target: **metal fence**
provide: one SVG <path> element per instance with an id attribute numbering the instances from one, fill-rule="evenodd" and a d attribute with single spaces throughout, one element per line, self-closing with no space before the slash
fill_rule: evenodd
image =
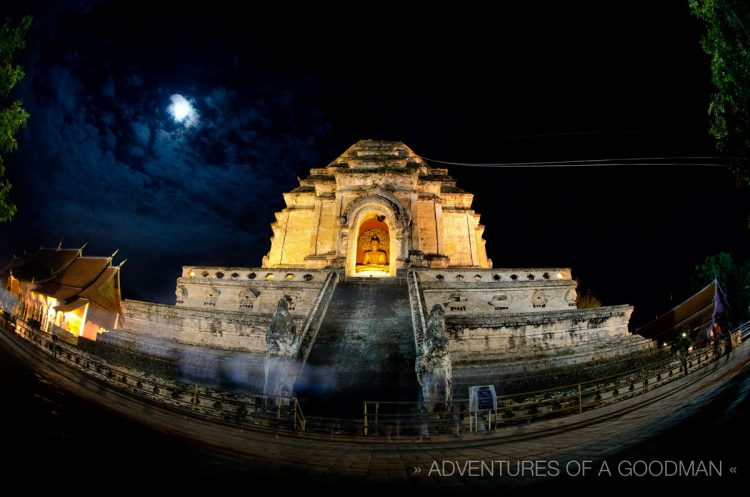
<path id="1" fill-rule="evenodd" d="M 454 399 L 451 405 L 441 412 L 431 413 L 425 412 L 419 402 L 397 402 L 367 401 L 363 403 L 362 433 L 366 436 L 378 436 L 393 437 L 438 434 L 450 434 L 459 435 L 466 432 L 490 432 L 501 427 L 576 414 L 615 403 L 642 394 L 713 364 L 718 367 L 722 358 L 729 358 L 725 344 L 721 341 L 718 349 L 709 346 L 693 351 L 683 359 L 672 357 L 624 372 L 583 382 L 548 389 L 497 395 L 497 409 L 469 411 L 469 399 Z M 732 332 L 732 342 L 736 348 L 750 336 L 750 323 L 746 323 Z"/>
<path id="2" fill-rule="evenodd" d="M 158 405 L 162 408 L 196 416 L 231 425 L 270 429 L 289 429 L 297 431 L 305 431 L 306 420 L 295 398 L 273 397 L 258 395 L 254 396 L 216 391 L 197 384 L 186 384 L 167 380 L 156 376 L 135 371 L 108 362 L 91 354 L 82 351 L 54 335 L 38 330 L 19 320 L 10 320 L 3 316 L 1 329 L 5 332 L 13 332 L 61 363 L 119 391 Z"/>
<path id="3" fill-rule="evenodd" d="M 270 430 L 307 431 L 336 435 L 396 438 L 442 434 L 460 435 L 467 432 L 491 432 L 500 427 L 571 415 L 612 404 L 648 391 L 718 362 L 724 354 L 707 347 L 693 352 L 682 362 L 675 357 L 622 373 L 589 381 L 542 390 L 501 395 L 497 396 L 497 409 L 469 412 L 469 399 L 456 399 L 442 412 L 426 413 L 417 402 L 367 401 L 363 403 L 363 417 L 359 419 L 341 419 L 317 417 L 305 417 L 296 398 L 273 397 L 225 392 L 194 384 L 179 383 L 114 364 L 79 349 L 54 335 L 38 330 L 19 320 L 11 319 L 7 316 L 0 317 L 3 332 L 16 334 L 61 363 L 118 391 L 157 405 L 161 408 L 233 426 Z M 738 346 L 750 336 L 750 322 L 733 331 L 733 342 Z"/>

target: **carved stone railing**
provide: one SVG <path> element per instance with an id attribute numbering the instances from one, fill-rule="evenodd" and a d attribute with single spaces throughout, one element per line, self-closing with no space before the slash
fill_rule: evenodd
<path id="1" fill-rule="evenodd" d="M 571 268 L 456 268 L 421 268 L 417 270 L 426 282 L 457 284 L 468 283 L 481 283 L 506 286 L 508 285 L 532 282 L 543 285 L 547 283 L 562 282 L 570 283 L 572 279 Z"/>
<path id="2" fill-rule="evenodd" d="M 408 292 L 411 308 L 411 312 L 415 341 L 415 347 L 417 351 L 421 350 L 424 338 L 426 327 L 426 304 L 421 290 L 419 277 L 416 271 L 408 271 L 407 276 Z"/>
<path id="3" fill-rule="evenodd" d="M 331 271 L 328 275 L 320 292 L 313 305 L 313 306 L 306 319 L 301 332 L 301 340 L 297 358 L 299 364 L 304 365 L 311 350 L 321 324 L 326 313 L 332 296 L 338 281 L 338 276 L 336 271 Z"/>

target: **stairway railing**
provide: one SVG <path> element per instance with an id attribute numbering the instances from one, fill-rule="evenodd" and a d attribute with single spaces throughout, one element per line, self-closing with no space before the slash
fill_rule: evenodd
<path id="1" fill-rule="evenodd" d="M 424 339 L 424 335 L 426 328 L 426 307 L 420 285 L 420 281 L 416 271 L 410 270 L 407 275 L 408 292 L 410 303 L 416 350 L 420 350 Z"/>
<path id="2" fill-rule="evenodd" d="M 301 342 L 297 358 L 300 364 L 305 364 L 325 314 L 338 281 L 338 276 L 335 271 L 331 271 L 325 281 L 323 287 L 318 295 L 314 304 L 304 323 L 301 335 Z"/>

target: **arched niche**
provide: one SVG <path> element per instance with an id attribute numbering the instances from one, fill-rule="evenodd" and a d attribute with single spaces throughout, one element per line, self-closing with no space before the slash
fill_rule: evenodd
<path id="1" fill-rule="evenodd" d="M 362 220 L 357 230 L 355 261 L 355 273 L 367 273 L 377 277 L 379 273 L 390 273 L 390 266 L 393 262 L 393 255 L 390 249 L 390 231 L 388 226 L 385 222 L 385 216 L 373 214 Z"/>
<path id="2" fill-rule="evenodd" d="M 403 236 L 404 226 L 400 219 L 403 215 L 400 211 L 400 206 L 387 199 L 376 197 L 372 197 L 358 200 L 352 208 L 347 210 L 345 221 L 348 232 L 346 247 L 346 275 L 357 277 L 395 277 L 399 260 L 403 260 L 403 250 L 402 244 L 408 237 Z M 366 243 L 360 244 L 360 237 L 365 238 L 364 242 L 372 239 L 372 229 L 382 229 L 388 236 L 387 246 L 381 246 L 380 249 L 386 252 L 388 264 L 387 271 L 357 271 L 358 262 L 362 265 L 365 250 L 372 247 L 365 247 Z"/>

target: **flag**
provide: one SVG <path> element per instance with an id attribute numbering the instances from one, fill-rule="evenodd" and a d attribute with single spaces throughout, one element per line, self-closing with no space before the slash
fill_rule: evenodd
<path id="1" fill-rule="evenodd" d="M 727 319 L 729 307 L 726 300 L 726 296 L 719 282 L 718 277 L 714 281 L 715 290 L 714 299 L 714 309 L 712 315 L 711 323 L 706 332 L 707 339 L 711 339 L 711 330 L 715 329 L 715 326 L 718 322 L 721 335 L 728 331 L 728 319 Z M 721 338 L 720 336 L 716 336 L 715 339 Z"/>
<path id="2" fill-rule="evenodd" d="M 723 292 L 721 288 L 717 279 L 715 283 L 714 308 L 713 317 L 715 317 L 725 312 L 726 308 L 723 296 Z"/>

